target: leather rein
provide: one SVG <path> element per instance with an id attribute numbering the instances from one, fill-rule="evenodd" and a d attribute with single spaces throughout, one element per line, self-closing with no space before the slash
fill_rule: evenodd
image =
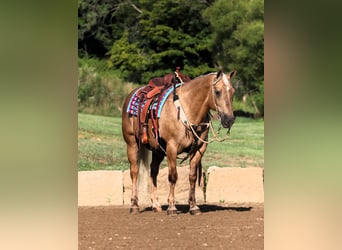
<path id="1" fill-rule="evenodd" d="M 218 129 L 215 133 L 211 118 L 213 118 L 212 114 L 211 114 L 209 110 L 208 115 L 209 121 L 208 123 L 192 124 L 186 117 L 186 115 L 179 101 L 179 99 L 176 100 L 179 102 L 175 102 L 175 105 L 179 113 L 178 117 L 180 117 L 185 127 L 191 130 L 193 134 L 197 139 L 203 143 L 209 144 L 215 141 L 220 142 L 222 142 L 229 138 L 230 132 L 230 128 L 228 129 L 226 134 L 224 138 L 218 138 L 219 134 L 222 127 L 221 122 Z M 209 140 L 205 140 L 200 137 L 195 130 L 195 127 L 203 126 L 203 125 L 207 127 L 206 129 L 210 129 L 212 133 L 213 137 Z M 213 86 L 217 84 L 223 78 L 222 74 L 220 77 L 213 80 L 211 84 L 212 94 L 213 100 L 215 107 L 217 113 L 218 111 Z M 179 76 L 177 71 L 176 70 L 175 75 L 178 79 L 180 82 L 182 86 L 184 83 L 180 76 Z M 219 117 L 219 121 L 221 119 L 220 115 Z"/>

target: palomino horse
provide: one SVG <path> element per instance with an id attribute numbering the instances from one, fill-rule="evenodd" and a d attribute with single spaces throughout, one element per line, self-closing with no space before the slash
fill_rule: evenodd
<path id="1" fill-rule="evenodd" d="M 236 71 L 225 74 L 220 70 L 218 73 L 210 73 L 196 78 L 185 83 L 176 89 L 176 93 L 179 97 L 182 109 L 183 117 L 186 117 L 186 121 L 179 119 L 180 116 L 173 99 L 173 93 L 168 96 L 162 109 L 159 120 L 159 141 L 163 142 L 163 148 L 156 143 L 154 136 L 149 136 L 148 141 L 148 148 L 152 150 L 152 161 L 150 165 L 151 169 L 150 175 L 152 184 L 151 197 L 153 211 L 162 211 L 161 206 L 158 201 L 157 192 L 157 177 L 159 170 L 159 166 L 166 154 L 169 173 L 168 179 L 170 185 L 167 214 L 177 214 L 174 192 L 178 176 L 176 166 L 178 153 L 188 152 L 190 162 L 190 168 L 189 179 L 190 185 L 189 196 L 190 214 L 200 213 L 200 208 L 196 205 L 195 192 L 195 186 L 197 178 L 201 179 L 201 159 L 207 147 L 208 134 L 209 130 L 209 110 L 216 110 L 223 127 L 230 129 L 234 122 L 232 103 L 234 93 L 234 89 L 229 80 L 235 75 Z M 122 123 L 123 136 L 127 144 L 127 155 L 130 165 L 130 174 L 132 181 L 131 212 L 139 212 L 137 186 L 138 170 L 138 163 L 139 157 L 143 158 L 140 151 L 148 153 L 149 151 L 144 149 L 145 145 L 139 143 L 138 132 L 138 117 L 128 114 L 127 110 L 128 104 L 135 90 L 133 90 L 127 97 L 123 106 Z M 155 149 L 153 145 L 158 145 Z"/>

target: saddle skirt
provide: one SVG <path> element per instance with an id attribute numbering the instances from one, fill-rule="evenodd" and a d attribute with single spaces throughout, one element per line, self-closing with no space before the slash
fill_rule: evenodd
<path id="1" fill-rule="evenodd" d="M 143 94 L 142 93 L 142 92 L 146 86 L 139 88 L 133 93 L 130 99 L 129 104 L 126 110 L 129 115 L 133 116 L 138 117 L 138 129 L 136 137 L 139 141 L 144 144 L 148 144 L 148 137 L 154 137 L 153 144 L 149 147 L 158 148 L 159 146 L 159 123 L 158 121 L 160 117 L 162 109 L 167 99 L 174 89 L 174 87 L 172 86 L 163 90 L 154 96 L 150 98 L 147 97 L 150 92 Z M 176 88 L 180 86 L 182 84 L 177 84 Z"/>
<path id="2" fill-rule="evenodd" d="M 139 88 L 135 91 L 131 97 L 126 111 L 129 115 L 133 116 L 138 117 L 138 131 L 136 135 L 137 139 L 144 144 L 148 144 L 148 135 L 154 137 L 154 146 L 155 148 L 159 147 L 159 136 L 158 119 L 160 118 L 161 112 L 166 100 L 170 94 L 174 91 L 174 85 L 177 89 L 183 82 L 191 81 L 188 76 L 179 73 L 179 68 L 177 66 L 175 74 L 167 74 L 163 77 L 159 77 L 153 78 L 149 81 L 148 85 Z M 177 73 L 178 75 L 178 79 L 179 80 L 175 79 Z M 177 83 L 175 85 L 172 83 Z M 146 131 L 149 130 L 149 133 Z M 181 82 L 180 84 L 178 80 Z"/>
<path id="3" fill-rule="evenodd" d="M 154 102 L 152 102 L 148 109 L 149 113 L 153 112 L 153 117 L 160 118 L 160 115 L 164 104 L 169 95 L 173 92 L 174 87 L 172 86 L 163 91 L 158 95 L 155 97 Z M 146 86 L 139 88 L 138 88 L 131 97 L 126 112 L 131 115 L 138 117 L 139 113 L 143 111 L 142 110 L 147 102 L 148 98 L 143 98 L 142 101 L 138 93 Z M 176 87 L 177 88 L 182 84 L 177 84 Z M 140 112 L 139 110 L 140 107 Z"/>

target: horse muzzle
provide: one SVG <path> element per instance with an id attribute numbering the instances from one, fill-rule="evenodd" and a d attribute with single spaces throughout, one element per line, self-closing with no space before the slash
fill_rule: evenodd
<path id="1" fill-rule="evenodd" d="M 220 116 L 221 118 L 221 123 L 224 128 L 230 128 L 232 127 L 234 122 L 235 122 L 235 117 L 232 115 L 224 115 Z"/>

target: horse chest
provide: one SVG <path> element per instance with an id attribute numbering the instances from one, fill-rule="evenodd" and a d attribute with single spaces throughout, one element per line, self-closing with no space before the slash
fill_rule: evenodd
<path id="1" fill-rule="evenodd" d="M 187 129 L 182 138 L 181 141 L 178 142 L 178 153 L 188 152 L 191 151 L 196 150 L 202 146 L 202 144 L 204 143 L 197 139 L 197 137 L 193 134 L 191 130 Z M 199 130 L 198 129 L 197 134 L 202 140 L 206 140 L 208 135 L 208 130 L 206 130 L 202 129 L 204 130 Z"/>

